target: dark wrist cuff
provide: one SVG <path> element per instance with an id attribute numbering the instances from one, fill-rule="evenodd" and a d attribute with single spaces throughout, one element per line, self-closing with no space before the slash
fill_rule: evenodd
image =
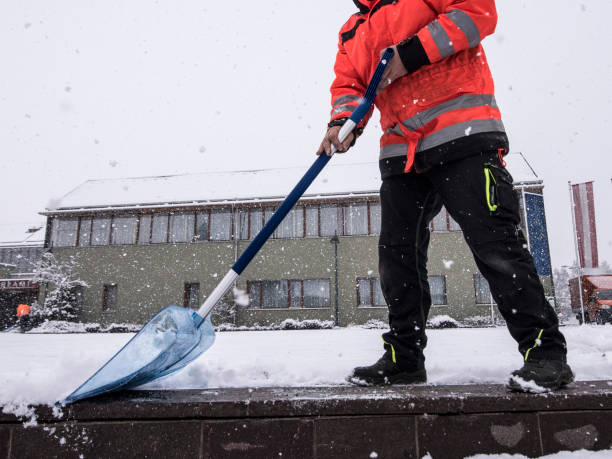
<path id="1" fill-rule="evenodd" d="M 350 146 L 352 147 L 355 143 L 357 138 L 363 133 L 364 127 L 360 124 L 354 128 L 352 132 L 354 135 L 353 139 Z M 350 118 L 347 117 L 343 117 L 341 118 L 335 119 L 331 121 L 328 123 L 328 127 L 341 126 Z"/>
<path id="2" fill-rule="evenodd" d="M 424 65 L 430 64 L 430 62 L 418 36 L 415 35 L 403 41 L 397 45 L 397 51 L 399 57 L 409 74 L 414 72 Z"/>

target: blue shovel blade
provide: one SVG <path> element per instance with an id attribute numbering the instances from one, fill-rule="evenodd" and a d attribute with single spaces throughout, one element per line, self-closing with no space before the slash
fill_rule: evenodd
<path id="1" fill-rule="evenodd" d="M 85 398 L 120 389 L 125 389 L 141 385 L 172 373 L 182 368 L 195 359 L 213 344 L 215 336 L 213 327 L 208 316 L 204 321 L 194 310 L 176 306 L 168 306 L 157 314 L 119 351 L 93 375 L 63 401 L 69 403 Z"/>

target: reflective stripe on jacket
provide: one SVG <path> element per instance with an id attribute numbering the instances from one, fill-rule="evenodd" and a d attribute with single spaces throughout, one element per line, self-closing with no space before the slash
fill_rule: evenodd
<path id="1" fill-rule="evenodd" d="M 383 90 L 376 98 L 376 106 L 380 110 L 382 131 L 380 159 L 405 157 L 405 172 L 413 168 L 415 153 L 423 152 L 463 137 L 484 133 L 504 133 L 504 128 L 494 94 L 494 83 L 480 41 L 495 30 L 497 15 L 494 0 L 355 0 L 361 12 L 353 15 L 340 31 L 338 49 L 334 70 L 336 75 L 331 87 L 332 101 L 331 120 L 349 116 L 355 108 L 377 63 L 382 49 L 397 44 L 402 61 L 410 73 Z M 368 121 L 371 111 L 363 122 Z"/>

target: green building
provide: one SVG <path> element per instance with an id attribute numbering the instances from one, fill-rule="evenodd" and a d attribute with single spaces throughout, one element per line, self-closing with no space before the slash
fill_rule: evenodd
<path id="1" fill-rule="evenodd" d="M 164 306 L 174 304 L 197 308 L 218 283 L 305 171 L 301 168 L 205 173 L 170 176 L 87 181 L 66 195 L 57 207 L 44 212 L 48 219 L 45 245 L 59 260 L 73 257 L 77 261 L 79 278 L 89 285 L 80 292 L 80 314 L 82 322 L 117 323 L 143 323 Z M 376 162 L 344 165 L 330 165 L 324 170 L 239 279 L 235 290 L 218 309 L 222 315 L 217 321 L 228 321 L 237 326 L 274 325 L 286 319 L 335 321 L 341 326 L 364 323 L 372 319 L 386 321 L 387 311 L 381 292 L 377 269 L 377 244 L 380 225 L 380 207 L 378 193 L 380 178 Z M 458 226 L 444 209 L 432 223 L 428 269 L 433 301 L 432 316 L 448 315 L 466 324 L 488 322 L 492 317 L 492 300 L 486 283 L 479 273 Z M 546 253 L 539 253 L 542 277 L 549 295 L 552 290 L 544 211 L 534 217 L 527 196 L 532 194 L 542 200 L 543 185 L 521 154 L 512 154 L 507 161 L 523 206 L 524 220 L 532 242 L 537 229 L 537 248 L 546 247 Z M 248 292 L 249 304 L 233 308 L 235 297 L 243 297 Z M 536 216 L 542 220 L 535 226 L 529 222 Z"/>

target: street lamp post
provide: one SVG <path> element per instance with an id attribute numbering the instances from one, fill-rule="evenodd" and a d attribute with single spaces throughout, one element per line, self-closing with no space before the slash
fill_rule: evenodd
<path id="1" fill-rule="evenodd" d="M 335 326 L 339 326 L 339 315 L 338 280 L 338 245 L 340 241 L 336 231 L 329 241 L 334 245 L 334 310 Z"/>

